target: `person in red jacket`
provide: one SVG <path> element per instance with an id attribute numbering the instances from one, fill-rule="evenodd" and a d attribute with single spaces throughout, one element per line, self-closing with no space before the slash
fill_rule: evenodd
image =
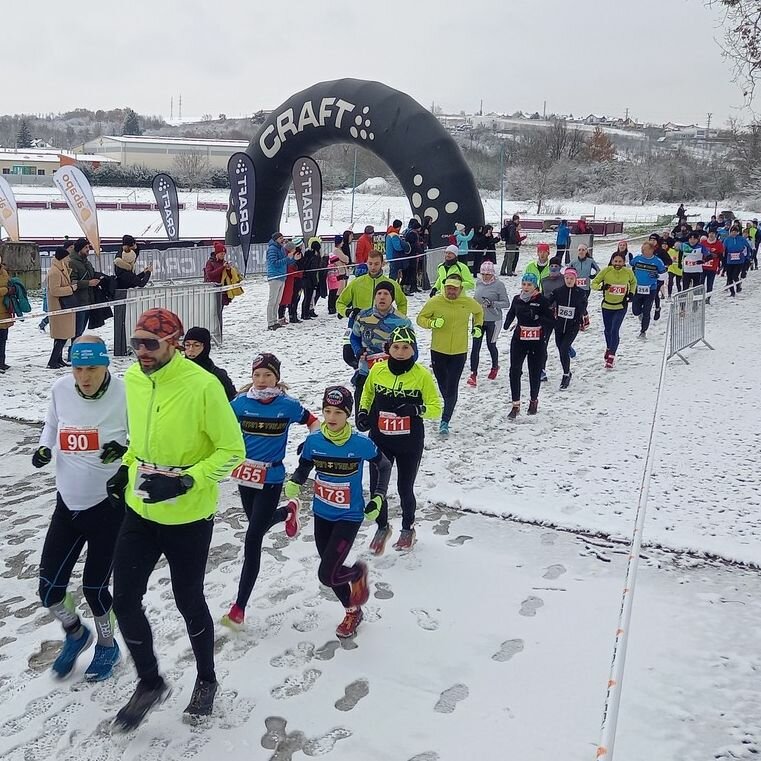
<path id="1" fill-rule="evenodd" d="M 373 250 L 374 246 L 373 242 L 374 228 L 371 224 L 365 227 L 363 235 L 360 236 L 357 242 L 355 253 L 355 260 L 356 264 L 361 264 L 366 263 L 370 252 Z"/>
<path id="2" fill-rule="evenodd" d="M 302 322 L 297 315 L 296 307 L 303 273 L 300 267 L 300 263 L 302 256 L 299 250 L 291 240 L 285 244 L 287 258 L 287 274 L 278 310 L 279 321 L 281 325 L 286 325 L 285 313 L 287 308 L 289 315 L 289 322 L 294 323 Z"/>
<path id="3" fill-rule="evenodd" d="M 701 242 L 704 252 L 703 270 L 705 279 L 706 295 L 706 304 L 710 303 L 711 293 L 713 289 L 714 281 L 721 268 L 725 252 L 725 248 L 723 242 L 717 238 L 716 230 L 710 230 L 707 237 L 702 239 Z"/>
<path id="4" fill-rule="evenodd" d="M 213 244 L 213 250 L 204 267 L 204 282 L 220 284 L 225 270 L 229 275 L 231 271 L 231 265 L 225 260 L 226 250 L 224 243 L 218 241 Z M 222 305 L 226 306 L 231 302 L 226 292 L 222 295 Z"/>

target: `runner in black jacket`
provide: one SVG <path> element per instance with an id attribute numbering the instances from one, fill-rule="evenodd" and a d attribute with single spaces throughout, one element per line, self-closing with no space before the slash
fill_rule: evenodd
<path id="1" fill-rule="evenodd" d="M 523 362 L 528 356 L 528 364 L 531 394 L 528 415 L 536 414 L 538 409 L 538 396 L 541 383 L 541 372 L 546 360 L 546 345 L 544 337 L 554 326 L 555 322 L 548 300 L 539 291 L 538 278 L 532 273 L 523 274 L 520 293 L 514 298 L 504 324 L 504 329 L 508 330 L 513 322 L 517 322 L 512 338 L 510 350 L 510 381 L 512 396 L 512 409 L 507 418 L 515 419 L 520 412 L 521 380 Z"/>
<path id="2" fill-rule="evenodd" d="M 570 368 L 570 351 L 573 343 L 580 329 L 585 329 L 589 322 L 587 311 L 588 295 L 586 291 L 576 286 L 577 272 L 569 266 L 564 273 L 565 283 L 550 294 L 549 301 L 555 315 L 555 339 L 563 371 L 560 390 L 568 389 L 572 376 Z"/>

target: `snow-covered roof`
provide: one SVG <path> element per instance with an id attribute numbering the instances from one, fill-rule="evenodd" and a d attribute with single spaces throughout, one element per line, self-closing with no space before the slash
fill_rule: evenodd
<path id="1" fill-rule="evenodd" d="M 0 160 L 7 161 L 22 161 L 40 163 L 60 163 L 58 152 L 50 152 L 31 149 L 4 149 L 0 148 Z"/>
<path id="2" fill-rule="evenodd" d="M 211 147 L 248 148 L 249 141 L 213 139 L 173 137 L 155 136 L 125 136 L 102 136 L 89 141 L 87 144 L 93 143 L 99 140 L 108 140 L 120 143 L 131 144 L 144 144 L 185 145 Z"/>

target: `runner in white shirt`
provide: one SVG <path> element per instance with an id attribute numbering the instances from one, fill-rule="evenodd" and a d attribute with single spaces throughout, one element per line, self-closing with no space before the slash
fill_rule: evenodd
<path id="1" fill-rule="evenodd" d="M 99 681 L 110 677 L 119 658 L 119 648 L 113 636 L 112 598 L 109 589 L 114 548 L 124 513 L 123 499 L 118 495 L 108 493 L 107 482 L 118 470 L 127 442 L 127 416 L 123 381 L 109 374 L 109 358 L 106 346 L 98 336 L 83 336 L 76 340 L 71 353 L 72 373 L 56 381 L 52 387 L 51 398 L 39 446 L 32 458 L 33 466 L 40 468 L 50 463 L 55 452 L 56 484 L 56 505 L 45 540 L 40 565 L 39 595 L 42 603 L 62 624 L 66 634 L 62 648 L 52 667 L 56 676 L 63 678 L 71 672 L 79 655 L 92 644 L 93 634 L 76 613 L 73 600 L 67 590 L 72 570 L 86 543 L 87 553 L 83 575 L 84 595 L 95 619 L 97 641 L 94 657 L 84 676 L 89 680 Z"/>

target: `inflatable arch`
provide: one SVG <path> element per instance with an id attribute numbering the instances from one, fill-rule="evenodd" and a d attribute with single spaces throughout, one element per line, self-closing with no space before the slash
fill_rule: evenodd
<path id="1" fill-rule="evenodd" d="M 432 240 L 435 246 L 441 235 L 453 232 L 455 222 L 462 222 L 469 227 L 484 224 L 483 206 L 473 177 L 457 144 L 435 116 L 410 97 L 381 83 L 354 79 L 343 79 L 319 83 L 294 95 L 273 111 L 247 149 L 255 165 L 257 190 L 253 218 L 253 242 L 265 242 L 280 225 L 282 211 L 291 182 L 291 170 L 298 157 L 312 154 L 322 147 L 336 143 L 354 143 L 370 150 L 384 160 L 400 181 L 415 215 L 420 219 L 427 215 L 433 217 Z M 227 239 L 230 244 L 238 243 L 235 228 L 228 222 Z"/>

